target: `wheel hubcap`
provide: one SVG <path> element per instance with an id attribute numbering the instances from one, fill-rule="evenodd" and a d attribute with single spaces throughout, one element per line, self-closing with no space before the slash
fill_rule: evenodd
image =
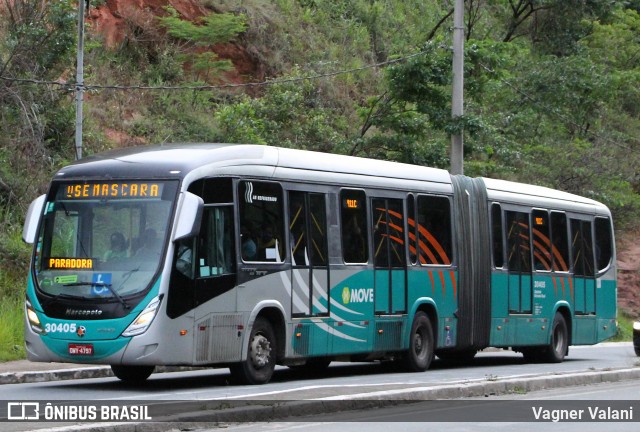
<path id="1" fill-rule="evenodd" d="M 421 333 L 419 331 L 414 334 L 414 345 L 415 353 L 420 356 L 423 354 L 424 348 L 424 341 Z"/>
<path id="2" fill-rule="evenodd" d="M 253 339 L 251 345 L 251 350 L 250 354 L 252 362 L 257 368 L 261 368 L 267 365 L 269 361 L 271 350 L 270 343 L 268 339 L 262 335 L 257 334 Z"/>
<path id="3" fill-rule="evenodd" d="M 555 341 L 555 351 L 560 355 L 564 344 L 564 335 L 560 328 L 558 328 L 560 327 L 556 328 L 554 337 Z"/>

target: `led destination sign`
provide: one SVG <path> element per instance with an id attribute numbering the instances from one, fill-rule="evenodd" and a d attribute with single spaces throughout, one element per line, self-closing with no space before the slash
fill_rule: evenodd
<path id="1" fill-rule="evenodd" d="M 67 185 L 61 189 L 60 194 L 62 199 L 82 200 L 83 199 L 125 198 L 152 199 L 161 197 L 164 185 L 163 183 L 149 182 L 110 182 L 108 183 L 93 183 L 71 184 Z"/>
<path id="2" fill-rule="evenodd" d="M 93 269 L 94 265 L 93 259 L 89 258 L 49 258 L 45 260 L 45 268 L 50 269 Z"/>
<path id="3" fill-rule="evenodd" d="M 359 200 L 355 198 L 346 198 L 344 199 L 343 200 L 343 207 L 349 209 L 359 209 L 360 207 L 360 200 Z"/>

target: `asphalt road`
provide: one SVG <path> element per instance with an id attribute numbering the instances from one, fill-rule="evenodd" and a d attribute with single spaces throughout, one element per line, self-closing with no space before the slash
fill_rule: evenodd
<path id="1" fill-rule="evenodd" d="M 637 431 L 640 418 L 640 387 L 637 381 L 605 383 L 516 394 L 450 401 L 446 405 L 444 401 L 409 404 L 384 409 L 311 416 L 300 419 L 295 422 L 248 423 L 224 424 L 225 431 L 234 432 L 264 431 L 299 432 L 387 432 L 391 429 L 406 432 L 422 432 L 426 430 L 445 430 L 449 432 L 480 432 L 484 431 L 499 432 L 511 432 L 515 430 L 522 432 L 557 431 L 582 432 L 600 432 L 604 429 L 625 432 Z M 581 415 L 586 422 L 571 421 L 535 420 L 534 410 L 542 406 L 563 410 L 584 411 Z M 595 412 L 596 408 L 618 408 L 627 410 L 632 406 L 632 422 L 612 421 L 597 422 L 592 420 L 589 408 Z M 505 417 L 507 409 L 526 411 L 525 415 L 519 420 L 508 419 L 488 422 L 483 420 L 484 414 L 481 410 L 501 410 Z M 478 421 L 456 422 L 456 416 L 460 416 L 460 410 L 472 411 L 470 416 Z M 440 417 L 448 417 L 450 421 L 433 422 L 429 417 L 436 413 Z M 202 432 L 212 432 L 220 429 L 208 428 Z M 526 418 L 534 421 L 522 421 Z"/>
<path id="2" fill-rule="evenodd" d="M 581 379 L 587 375 L 590 382 L 601 380 L 640 379 L 640 363 L 630 343 L 617 344 L 602 344 L 591 347 L 572 347 L 568 358 L 561 364 L 525 364 L 521 355 L 507 351 L 496 351 L 480 353 L 472 365 L 458 365 L 435 360 L 430 370 L 423 373 L 410 373 L 396 372 L 392 365 L 335 363 L 321 374 L 310 376 L 300 371 L 282 368 L 277 371 L 272 382 L 262 386 L 235 386 L 229 384 L 229 374 L 227 369 L 154 374 L 143 386 L 127 385 L 114 378 L 106 378 L 0 385 L 0 399 L 7 401 L 50 401 L 55 404 L 64 401 L 77 401 L 109 403 L 133 403 L 140 401 L 151 403 L 163 414 L 180 413 L 180 422 L 199 421 L 198 429 L 208 426 L 207 419 L 197 418 L 210 403 L 236 403 L 247 400 L 260 404 L 287 401 L 297 403 L 312 401 L 329 404 L 321 418 L 333 418 L 340 415 L 338 407 L 361 408 L 358 404 L 362 399 L 417 401 L 428 399 L 449 399 L 481 395 L 483 400 L 508 391 L 511 398 L 532 394 L 531 390 L 587 383 Z M 14 422 L 0 425 L 5 431 L 47 430 L 51 424 Z M 397 407 L 378 406 L 375 411 L 366 411 L 363 420 L 389 409 L 412 410 L 416 405 L 401 402 Z M 175 407 L 175 401 L 188 401 L 186 407 Z M 66 427 L 72 423 L 55 423 L 55 428 Z M 350 431 L 358 430 L 357 423 L 351 422 Z M 193 420 L 185 414 L 188 410 L 195 413 Z M 254 416 L 245 416 L 241 420 L 255 420 Z M 611 377 L 621 371 L 627 375 Z M 640 405 L 636 412 L 640 418 Z M 169 429 L 166 423 L 161 429 Z M 464 422 L 460 427 L 469 427 Z"/>
<path id="3" fill-rule="evenodd" d="M 357 363 L 334 363 L 323 373 L 311 376 L 301 371 L 279 367 L 271 383 L 261 386 L 243 386 L 231 385 L 228 369 L 217 369 L 155 374 L 141 386 L 126 385 L 115 378 L 105 378 L 4 385 L 0 386 L 0 399 L 28 400 L 32 399 L 49 400 L 141 400 L 264 399 L 301 400 L 389 391 L 464 382 L 494 381 L 508 377 L 515 377 L 563 374 L 581 371 L 594 371 L 636 367 L 640 362 L 630 343 L 616 344 L 607 343 L 588 347 L 571 347 L 570 354 L 562 364 L 525 364 L 521 355 L 508 351 L 480 352 L 472 365 L 456 365 L 436 359 L 428 371 L 421 373 L 407 373 L 394 370 L 393 365 Z"/>

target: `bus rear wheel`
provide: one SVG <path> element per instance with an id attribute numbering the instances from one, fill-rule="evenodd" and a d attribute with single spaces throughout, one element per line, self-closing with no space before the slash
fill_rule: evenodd
<path id="1" fill-rule="evenodd" d="M 552 323 L 550 341 L 548 345 L 543 346 L 527 347 L 520 349 L 524 356 L 525 362 L 532 363 L 559 363 L 563 361 L 568 351 L 569 335 L 567 324 L 563 315 L 557 312 Z"/>
<path id="2" fill-rule="evenodd" d="M 249 338 L 247 359 L 230 367 L 231 375 L 236 382 L 243 384 L 264 384 L 270 381 L 275 369 L 276 359 L 276 338 L 271 323 L 266 319 L 262 317 L 258 317 L 255 321 Z"/>
<path id="3" fill-rule="evenodd" d="M 550 363 L 559 363 L 563 361 L 568 349 L 568 340 L 569 342 L 568 330 L 565 318 L 561 313 L 557 312 L 554 318 L 551 330 L 551 339 L 549 344 L 546 348 L 542 355 L 543 360 Z"/>
<path id="4" fill-rule="evenodd" d="M 404 364 L 407 370 L 414 372 L 421 372 L 428 369 L 434 356 L 434 337 L 430 320 L 424 312 L 418 312 L 415 316 L 411 328 L 409 344 L 409 348 L 405 354 L 404 360 Z"/>
<path id="5" fill-rule="evenodd" d="M 118 378 L 124 382 L 133 383 L 139 383 L 143 382 L 154 372 L 155 366 L 131 366 L 115 365 L 111 365 L 112 373 Z"/>

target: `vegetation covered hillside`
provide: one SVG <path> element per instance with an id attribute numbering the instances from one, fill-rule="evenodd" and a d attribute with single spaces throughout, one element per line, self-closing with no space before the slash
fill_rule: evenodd
<path id="1" fill-rule="evenodd" d="M 640 0 L 469 0 L 465 1 L 465 116 L 455 121 L 450 120 L 452 0 L 89 0 L 85 54 L 84 155 L 119 146 L 192 141 L 258 143 L 372 157 L 447 168 L 450 133 L 465 130 L 465 173 L 536 183 L 591 197 L 607 204 L 613 210 L 619 232 L 634 229 L 640 208 L 640 141 Z M 11 0 L 0 3 L 0 292 L 2 317 L 20 309 L 29 250 L 20 243 L 20 231 L 27 204 L 44 190 L 53 171 L 74 159 L 74 97 L 77 4 L 71 0 Z"/>

